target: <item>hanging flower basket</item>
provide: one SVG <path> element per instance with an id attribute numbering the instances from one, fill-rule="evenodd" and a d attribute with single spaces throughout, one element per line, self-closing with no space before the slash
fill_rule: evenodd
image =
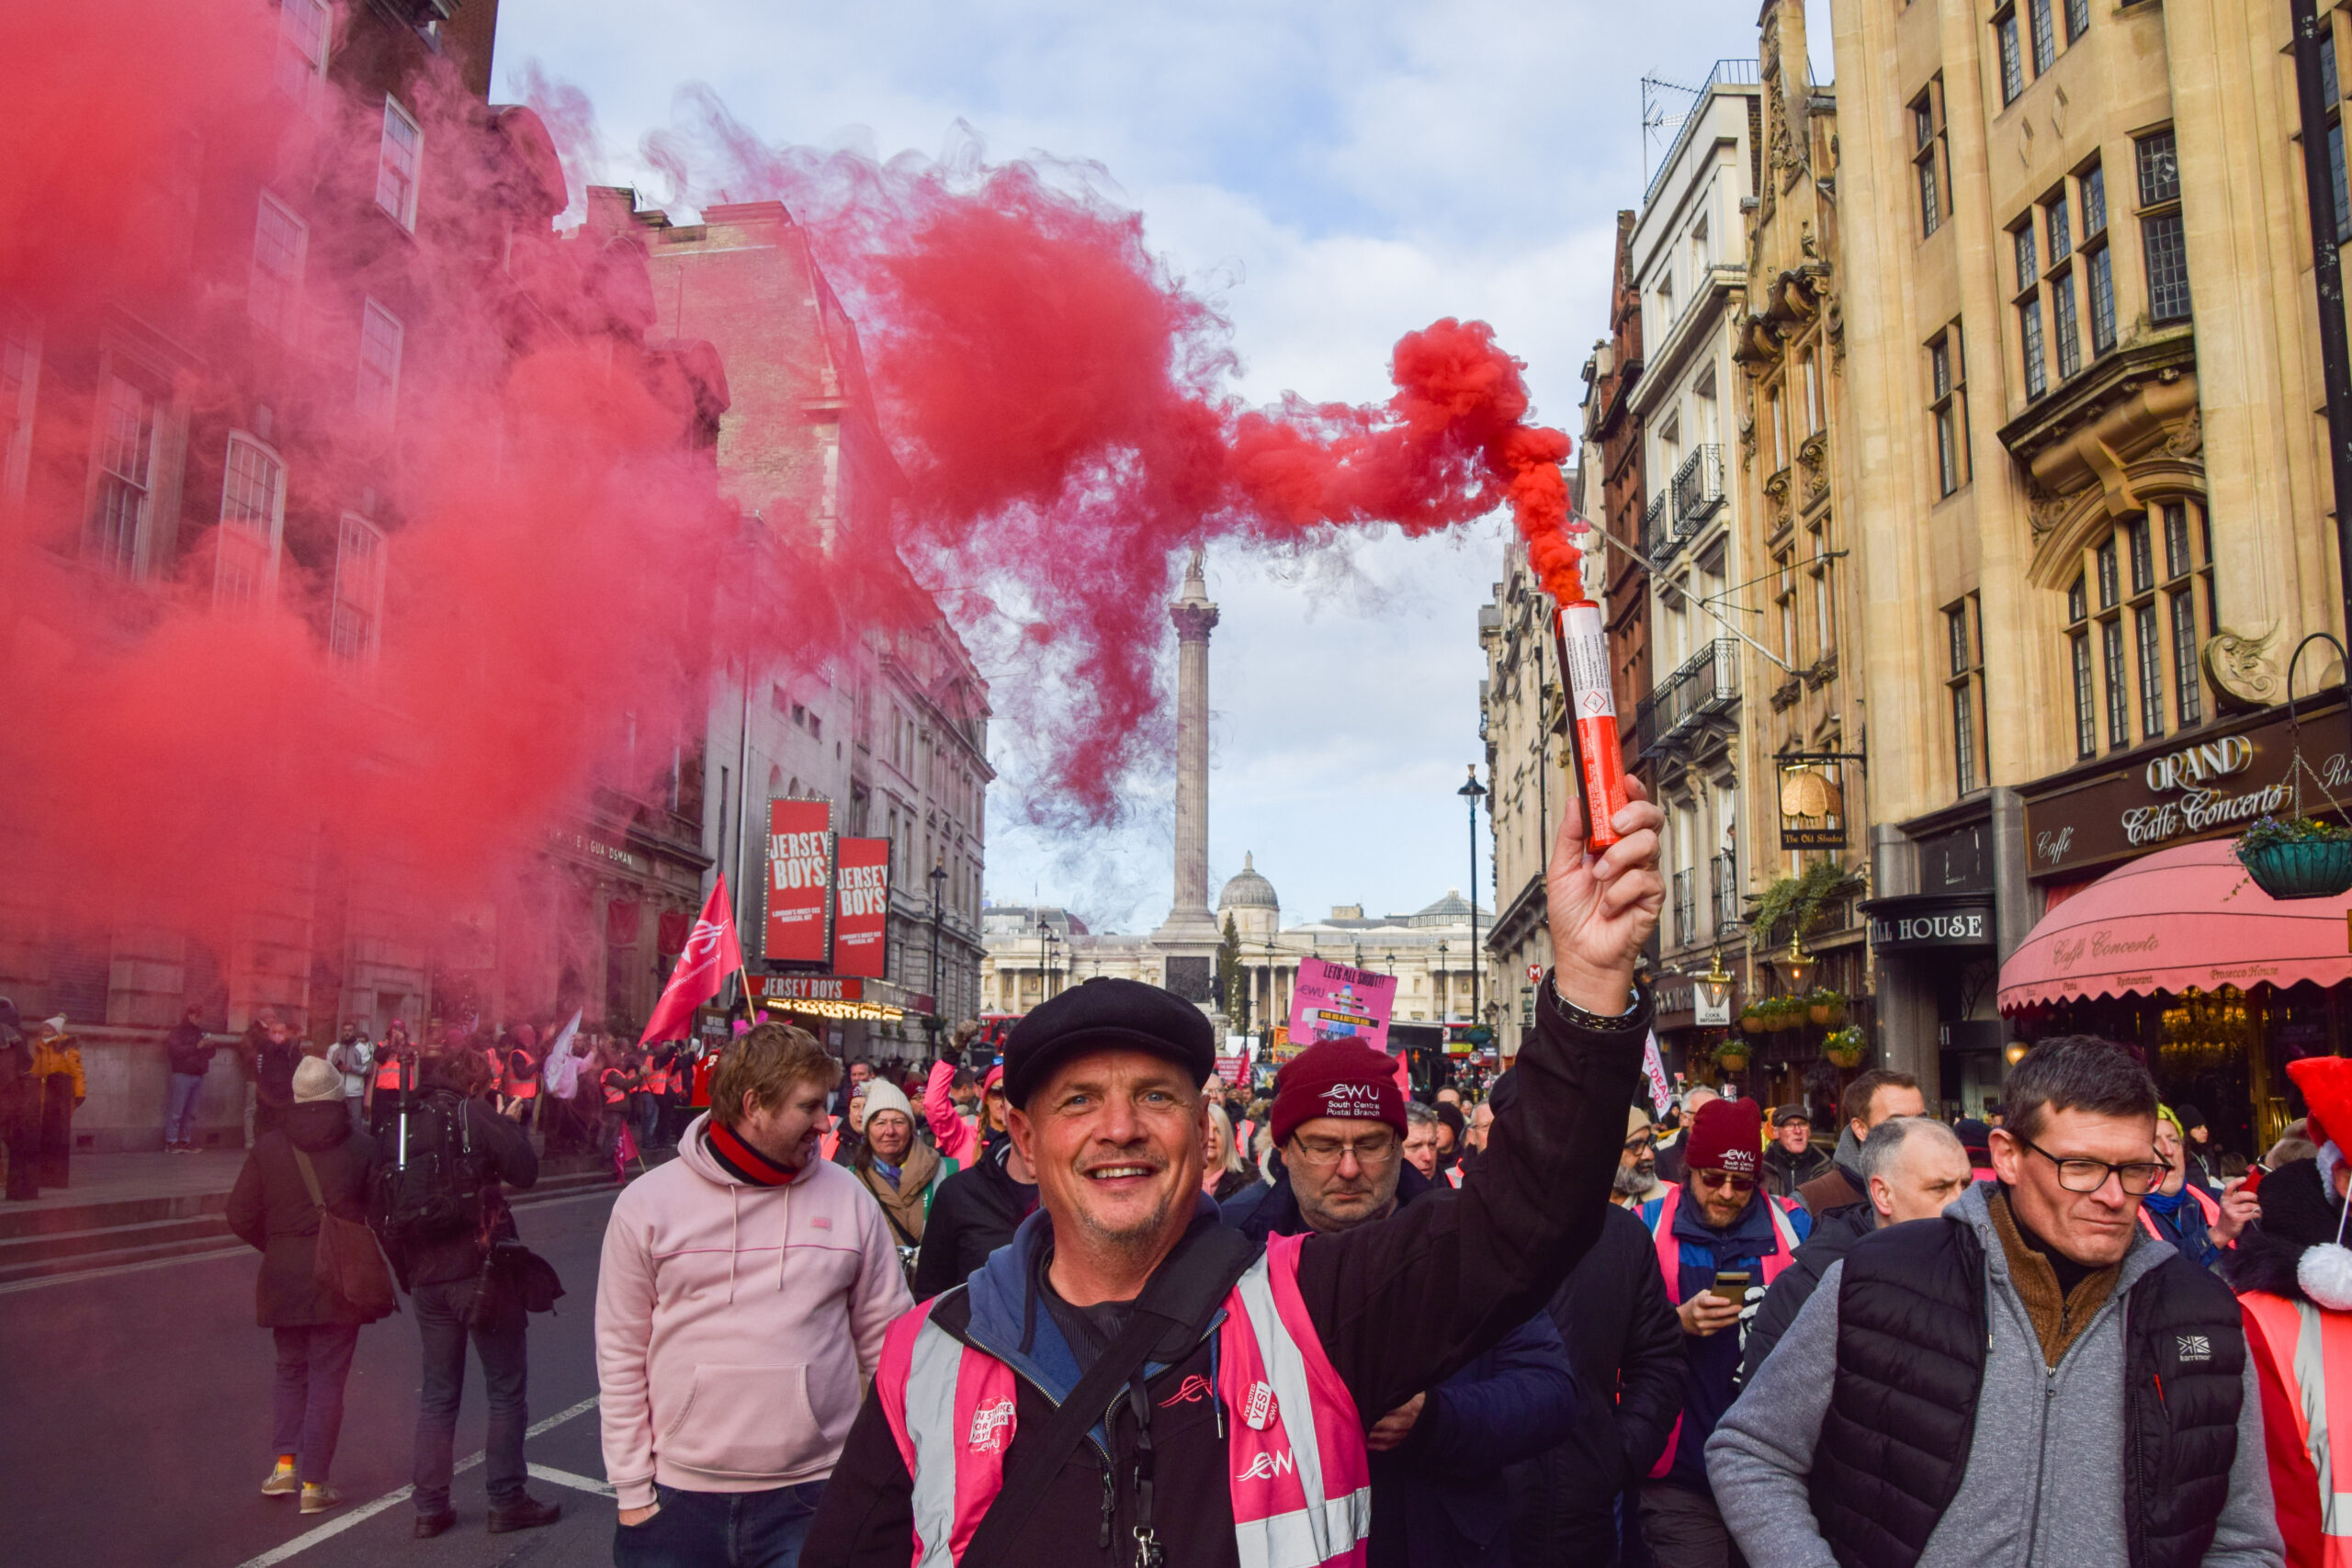
<path id="1" fill-rule="evenodd" d="M 1729 1072 L 1744 1072 L 1749 1065 L 1750 1055 L 1745 1042 L 1737 1040 L 1729 1040 L 1716 1049 L 1713 1059 L 1720 1069 Z"/>
<path id="2" fill-rule="evenodd" d="M 2278 819 L 2266 818 L 2250 826 L 2238 840 L 2236 853 L 2254 882 L 2274 899 L 2290 900 L 2336 897 L 2352 890 L 2352 830 L 2312 818 Z"/>
<path id="3" fill-rule="evenodd" d="M 1758 1004 L 1749 1004 L 1742 1009 L 1738 1018 L 1739 1029 L 1747 1035 L 1757 1035 L 1766 1032 L 1767 1025 L 1763 1010 Z"/>
<path id="4" fill-rule="evenodd" d="M 1842 993 L 1833 988 L 1822 987 L 1812 991 L 1806 999 L 1806 1015 L 1813 1024 L 1834 1028 L 1845 1022 L 1846 998 Z"/>
<path id="5" fill-rule="evenodd" d="M 1867 1039 L 1859 1026 L 1849 1026 L 1836 1031 L 1824 1039 L 1823 1052 L 1825 1058 L 1838 1068 L 1850 1070 L 1860 1067 L 1867 1053 Z"/>

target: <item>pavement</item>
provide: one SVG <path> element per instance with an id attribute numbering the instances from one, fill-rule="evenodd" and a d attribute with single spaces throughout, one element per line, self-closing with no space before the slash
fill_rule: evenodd
<path id="1" fill-rule="evenodd" d="M 600 1186 L 517 1206 L 522 1237 L 554 1265 L 567 1290 L 555 1313 L 529 1319 L 532 1494 L 565 1508 L 554 1527 L 490 1537 L 479 1461 L 486 1408 L 478 1368 L 470 1362 L 458 1433 L 457 1528 L 431 1542 L 413 1540 L 408 1491 L 419 1371 L 415 1327 L 405 1312 L 363 1329 L 346 1390 L 345 1415 L 332 1478 L 347 1500 L 338 1511 L 303 1517 L 292 1499 L 263 1498 L 257 1488 L 270 1466 L 271 1337 L 254 1323 L 257 1254 L 241 1247 L 13 1282 L 0 1296 L 0 1568 L 484 1568 L 492 1564 L 601 1565 L 610 1561 L 614 1507 L 604 1483 L 594 1397 L 593 1307 L 603 1229 L 616 1189 Z M 241 1155 L 119 1155 L 80 1159 L 59 1205 L 226 1190 L 242 1162 Z"/>

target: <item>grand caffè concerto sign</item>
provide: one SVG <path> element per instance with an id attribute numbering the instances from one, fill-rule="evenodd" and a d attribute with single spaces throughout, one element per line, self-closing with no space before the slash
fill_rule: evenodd
<path id="1" fill-rule="evenodd" d="M 2295 808 L 2290 772 L 2295 735 L 2282 714 L 2256 716 L 2079 768 L 2020 790 L 2024 796 L 2030 874 L 2033 879 L 2075 878 L 2168 846 L 2239 832 L 2264 816 L 2285 816 Z M 2352 746 L 2340 702 L 2301 706 L 2300 739 L 2308 774 L 2301 780 L 2304 815 L 2330 815 L 2328 795 L 2352 806 Z"/>

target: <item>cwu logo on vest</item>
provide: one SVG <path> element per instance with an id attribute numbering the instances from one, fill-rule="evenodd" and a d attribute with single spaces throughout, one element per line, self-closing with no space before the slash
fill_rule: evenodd
<path id="1" fill-rule="evenodd" d="M 1234 1476 L 1237 1482 L 1272 1480 L 1294 1472 L 1296 1461 L 1294 1451 L 1286 1450 L 1278 1454 L 1269 1451 L 1261 1451 L 1244 1471 Z"/>
<path id="2" fill-rule="evenodd" d="M 975 1411 L 968 1438 L 969 1448 L 976 1452 L 1002 1452 L 1014 1431 L 1016 1404 L 1009 1397 L 979 1407 Z"/>

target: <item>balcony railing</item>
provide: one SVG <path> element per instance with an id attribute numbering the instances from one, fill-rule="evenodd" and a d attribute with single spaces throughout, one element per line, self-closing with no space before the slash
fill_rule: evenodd
<path id="1" fill-rule="evenodd" d="M 1696 532 L 1724 502 L 1721 446 L 1705 443 L 1694 448 L 1677 471 L 1671 482 L 1677 533 L 1687 536 Z"/>
<path id="2" fill-rule="evenodd" d="M 1737 651 L 1735 639 L 1722 638 L 1709 643 L 1654 689 L 1637 706 L 1635 731 L 1641 757 L 1648 758 L 1687 742 L 1705 719 L 1727 714 L 1737 706 L 1740 695 Z"/>
<path id="3" fill-rule="evenodd" d="M 1743 902 L 1738 886 L 1735 854 L 1727 850 L 1711 858 L 1710 870 L 1712 926 L 1718 938 L 1741 921 Z"/>
<path id="4" fill-rule="evenodd" d="M 1668 492 L 1662 488 L 1652 499 L 1643 516 L 1641 533 L 1644 550 L 1654 565 L 1663 565 L 1679 544 L 1672 531 L 1672 520 L 1668 511 Z"/>
<path id="5" fill-rule="evenodd" d="M 1687 869 L 1674 874 L 1671 880 L 1674 939 L 1677 947 L 1688 947 L 1697 941 L 1693 882 L 1695 873 Z"/>
<path id="6" fill-rule="evenodd" d="M 1758 81 L 1759 61 L 1753 55 L 1718 60 L 1696 91 L 1696 96 L 1687 116 L 1682 119 L 1669 149 L 1645 179 L 1645 206 L 1654 197 L 1668 171 L 1672 168 L 1687 142 L 1704 119 L 1710 94 L 1719 85 L 1756 85 Z"/>

